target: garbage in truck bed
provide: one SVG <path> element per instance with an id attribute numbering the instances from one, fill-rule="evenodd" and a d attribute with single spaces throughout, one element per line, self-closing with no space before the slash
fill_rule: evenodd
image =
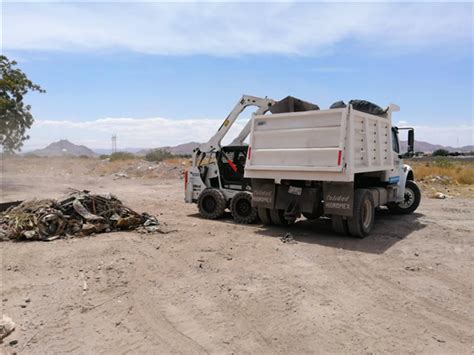
<path id="1" fill-rule="evenodd" d="M 85 191 L 74 191 L 65 198 L 59 201 L 51 199 L 25 201 L 16 206 L 12 206 L 4 212 L 0 213 L 0 240 L 44 240 L 48 241 L 60 238 L 86 235 L 123 230 L 134 230 L 145 233 L 161 232 L 157 218 L 146 213 L 139 214 L 126 206 L 112 194 L 93 194 Z"/>
<path id="2" fill-rule="evenodd" d="M 290 96 L 288 96 L 283 99 L 277 102 L 269 109 L 271 113 L 275 114 L 280 113 L 298 112 L 318 110 L 320 109 L 318 105 Z M 387 112 L 388 108 L 384 109 L 377 105 L 367 100 L 353 99 L 348 102 L 354 109 L 363 112 L 379 116 L 384 116 Z M 343 108 L 347 107 L 344 101 L 337 101 L 330 106 L 329 109 Z"/>

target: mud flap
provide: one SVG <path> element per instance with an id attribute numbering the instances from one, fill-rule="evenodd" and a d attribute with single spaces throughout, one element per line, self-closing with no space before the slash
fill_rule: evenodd
<path id="1" fill-rule="evenodd" d="M 338 215 L 343 216 L 352 217 L 353 213 L 354 195 L 354 182 L 324 182 L 323 185 L 324 209 L 324 213 L 330 215 Z"/>
<path id="2" fill-rule="evenodd" d="M 273 180 L 257 179 L 252 179 L 252 206 L 257 207 L 272 209 L 274 208 L 275 198 L 275 185 Z"/>

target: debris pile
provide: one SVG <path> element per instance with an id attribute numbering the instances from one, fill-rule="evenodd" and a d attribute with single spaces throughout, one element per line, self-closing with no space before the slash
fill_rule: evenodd
<path id="1" fill-rule="evenodd" d="M 0 240 L 44 240 L 48 241 L 64 237 L 82 236 L 91 234 L 123 230 L 136 230 L 143 233 L 161 232 L 157 218 L 146 213 L 140 214 L 123 205 L 121 201 L 111 194 L 92 194 L 88 191 L 74 191 L 65 198 L 59 201 L 50 199 L 26 201 L 5 211 L 0 214 Z"/>
<path id="2" fill-rule="evenodd" d="M 2 339 L 9 335 L 15 328 L 15 324 L 12 320 L 12 319 L 5 315 L 3 315 L 1 320 L 0 321 L 0 341 L 1 343 Z"/>
<path id="3" fill-rule="evenodd" d="M 291 233 L 287 233 L 282 237 L 279 239 L 284 243 L 292 244 L 296 244 L 297 243 L 292 234 Z"/>

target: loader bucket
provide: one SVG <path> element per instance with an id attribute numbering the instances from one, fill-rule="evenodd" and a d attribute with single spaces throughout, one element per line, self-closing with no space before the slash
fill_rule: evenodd
<path id="1" fill-rule="evenodd" d="M 287 96 L 287 97 L 279 101 L 273 105 L 269 109 L 271 113 L 276 114 L 276 113 L 297 112 L 306 111 L 319 110 L 319 107 L 316 105 L 296 98 L 291 96 Z"/>

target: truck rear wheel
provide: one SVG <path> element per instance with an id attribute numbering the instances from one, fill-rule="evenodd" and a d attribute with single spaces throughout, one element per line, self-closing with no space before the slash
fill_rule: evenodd
<path id="1" fill-rule="evenodd" d="M 275 209 L 271 209 L 270 212 L 271 222 L 272 220 L 273 224 L 283 226 L 287 226 L 293 223 L 292 221 L 288 221 L 284 216 L 284 210 Z"/>
<path id="2" fill-rule="evenodd" d="M 270 209 L 261 207 L 258 207 L 257 209 L 258 215 L 260 219 L 264 225 L 271 225 L 272 223 L 271 217 L 270 214 Z"/>
<path id="3" fill-rule="evenodd" d="M 348 225 L 347 220 L 342 218 L 344 217 L 336 215 L 332 215 L 332 226 L 335 232 L 342 235 L 349 235 L 349 229 Z"/>
<path id="4" fill-rule="evenodd" d="M 216 189 L 212 188 L 207 188 L 199 194 L 198 202 L 198 206 L 201 216 L 207 219 L 217 219 L 223 215 L 226 207 L 226 200 L 224 194 L 220 191 Z"/>
<path id="5" fill-rule="evenodd" d="M 421 199 L 421 192 L 418 186 L 415 182 L 411 180 L 407 180 L 405 186 L 404 200 L 398 203 L 391 203 L 387 205 L 391 213 L 396 214 L 408 214 L 414 212 L 418 207 L 420 203 Z"/>
<path id="6" fill-rule="evenodd" d="M 258 217 L 256 208 L 252 206 L 251 198 L 251 194 L 247 192 L 239 192 L 231 199 L 230 206 L 231 213 L 235 221 L 238 223 L 246 224 L 253 223 L 257 220 Z"/>
<path id="7" fill-rule="evenodd" d="M 370 191 L 366 189 L 356 189 L 354 196 L 354 202 L 353 217 L 347 219 L 348 228 L 351 235 L 356 237 L 363 238 L 367 236 L 371 231 L 373 227 L 374 223 L 375 211 L 375 206 L 374 201 L 372 195 Z"/>

